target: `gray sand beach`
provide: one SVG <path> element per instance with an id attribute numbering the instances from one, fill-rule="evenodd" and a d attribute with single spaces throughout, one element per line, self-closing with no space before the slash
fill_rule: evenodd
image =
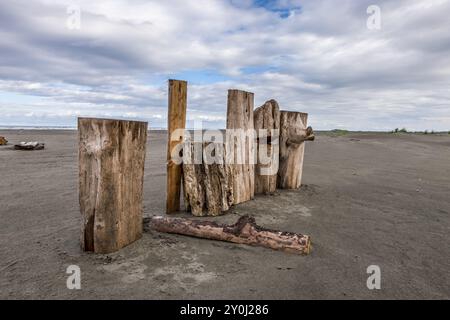
<path id="1" fill-rule="evenodd" d="M 319 134 L 315 142 L 306 144 L 303 187 L 294 191 L 280 191 L 271 196 L 257 196 L 254 200 L 233 207 L 229 214 L 209 220 L 231 223 L 244 214 L 254 215 L 258 224 L 270 228 L 307 234 L 312 237 L 313 249 L 309 256 L 301 256 L 262 248 L 147 231 L 140 240 L 114 254 L 100 255 L 81 252 L 79 245 L 80 215 L 78 201 L 78 173 L 77 132 L 68 130 L 2 130 L 0 134 L 9 140 L 10 146 L 0 146 L 0 299 L 111 299 L 341 299 L 450 299 L 450 135 L 383 134 L 379 133 L 350 133 L 345 135 Z M 166 132 L 149 132 L 144 187 L 144 217 L 164 214 L 166 183 L 165 165 L 166 149 Z M 66 286 L 66 267 L 77 264 L 81 269 L 81 290 L 68 290 Z M 366 285 L 368 265 L 378 265 L 381 270 L 381 290 L 369 290 Z M 36 140 L 45 142 L 45 151 L 15 151 L 11 147 L 15 142 Z M 174 216 L 190 217 L 185 212 Z"/>

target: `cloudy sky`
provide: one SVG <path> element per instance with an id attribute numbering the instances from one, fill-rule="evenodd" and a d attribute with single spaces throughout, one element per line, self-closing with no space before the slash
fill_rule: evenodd
<path id="1" fill-rule="evenodd" d="M 450 130 L 450 0 L 340 1 L 313 0 L 309 1 L 283 0 L 275 1 L 193 0 L 155 1 L 133 0 L 81 0 L 61 1 L 39 0 L 0 1 L 0 125 L 75 126 L 77 115 L 147 120 L 153 128 L 166 126 L 167 100 L 167 78 L 188 80 L 188 120 L 202 120 L 205 127 L 225 127 L 227 89 L 234 88 L 255 92 L 255 107 L 272 98 L 278 101 L 282 109 L 309 112 L 311 125 L 316 129 L 389 130 L 400 126 L 413 130 Z M 372 4 L 381 9 L 381 28 L 367 28 L 367 20 L 374 21 L 367 9 Z"/>

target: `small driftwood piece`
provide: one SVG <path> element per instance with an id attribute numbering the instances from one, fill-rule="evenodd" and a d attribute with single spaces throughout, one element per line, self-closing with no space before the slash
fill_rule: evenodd
<path id="1" fill-rule="evenodd" d="M 151 229 L 161 232 L 171 233 L 222 241 L 265 247 L 277 250 L 300 254 L 309 254 L 311 247 L 311 240 L 309 236 L 288 232 L 283 232 L 264 228 L 257 225 L 254 218 L 246 215 L 239 218 L 239 219 L 234 225 L 221 225 L 214 222 L 206 221 L 193 220 L 182 218 L 176 218 L 159 216 L 155 216 L 149 219 Z"/>
<path id="2" fill-rule="evenodd" d="M 266 101 L 262 106 L 254 110 L 254 127 L 258 136 L 257 143 L 257 161 L 255 167 L 255 194 L 268 194 L 276 192 L 277 182 L 277 175 L 279 164 L 279 146 L 278 142 L 279 138 L 280 116 L 279 104 L 274 100 Z"/>
<path id="3" fill-rule="evenodd" d="M 17 150 L 25 150 L 29 151 L 36 150 L 40 150 L 44 149 L 45 145 L 44 143 L 34 142 L 21 142 L 18 144 L 14 145 L 14 149 Z"/>
<path id="4" fill-rule="evenodd" d="M 0 145 L 7 145 L 8 141 L 4 138 L 6 137 L 0 136 Z"/>
<path id="5" fill-rule="evenodd" d="M 196 143 L 186 142 L 183 149 L 185 159 L 183 163 L 183 185 L 185 205 L 186 210 L 191 212 L 194 216 L 217 216 L 223 214 L 230 209 L 233 204 L 233 166 L 225 164 L 225 148 L 223 143 L 206 142 L 204 143 Z"/>
<path id="6" fill-rule="evenodd" d="M 277 185 L 280 189 L 296 189 L 301 186 L 305 145 L 304 141 L 311 141 L 315 138 L 312 128 L 307 126 L 307 120 L 308 114 L 306 113 L 286 111 L 281 111 L 280 120 L 280 158 Z"/>
<path id="7" fill-rule="evenodd" d="M 295 129 L 290 132 L 288 138 L 286 142 L 289 146 L 290 145 L 300 144 L 306 141 L 313 141 L 315 140 L 315 136 L 312 127 L 308 126 L 306 129 L 296 130 Z"/>

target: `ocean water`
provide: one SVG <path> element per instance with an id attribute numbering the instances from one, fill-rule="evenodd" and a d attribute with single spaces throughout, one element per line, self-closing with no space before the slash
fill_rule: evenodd
<path id="1" fill-rule="evenodd" d="M 0 125 L 0 130 L 77 130 L 77 127 L 69 126 L 22 126 L 10 125 L 12 126 L 4 125 Z M 159 127 L 153 127 L 148 129 L 151 131 L 158 130 L 158 131 L 163 130 L 167 130 L 167 128 Z"/>
<path id="2" fill-rule="evenodd" d="M 10 125 L 0 125 L 0 130 L 77 130 L 77 128 L 76 127 L 68 126 L 30 126 Z"/>

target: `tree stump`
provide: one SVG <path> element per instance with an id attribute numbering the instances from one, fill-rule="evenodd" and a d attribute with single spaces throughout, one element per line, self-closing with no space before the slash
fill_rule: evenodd
<path id="1" fill-rule="evenodd" d="M 254 126 L 258 136 L 257 143 L 257 160 L 255 168 L 255 194 L 269 194 L 276 191 L 277 183 L 277 176 L 279 164 L 279 141 L 280 113 L 278 103 L 274 100 L 266 101 L 265 104 L 254 110 Z"/>
<path id="2" fill-rule="evenodd" d="M 245 202 L 254 198 L 254 172 L 255 154 L 253 117 L 254 97 L 253 93 L 237 90 L 228 90 L 227 113 L 227 128 L 226 133 L 227 163 L 232 164 L 233 168 L 233 180 L 234 204 Z"/>
<path id="3" fill-rule="evenodd" d="M 147 134 L 147 122 L 142 122 L 84 118 L 78 118 L 79 147 L 79 201 L 82 218 L 81 247 L 86 251 L 93 251 L 97 253 L 108 253 L 116 251 L 140 238 L 143 230 L 143 208 L 142 201 L 144 168 Z"/>
<path id="4" fill-rule="evenodd" d="M 304 154 L 304 150 L 305 146 L 304 141 L 310 140 L 314 140 L 314 135 L 311 127 L 307 127 L 307 120 L 308 114 L 306 113 L 286 111 L 281 111 L 280 118 L 280 158 L 277 183 L 279 188 L 284 189 L 296 189 L 301 186 Z"/>
<path id="5" fill-rule="evenodd" d="M 168 137 L 167 160 L 167 190 L 166 213 L 172 213 L 180 211 L 181 180 L 182 178 L 182 165 L 175 163 L 172 159 L 172 152 L 176 151 L 178 146 L 183 143 L 184 135 L 183 130 L 185 130 L 187 101 L 187 82 L 178 80 L 169 80 L 168 109 Z"/>
<path id="6" fill-rule="evenodd" d="M 186 210 L 191 212 L 194 216 L 215 216 L 223 214 L 230 209 L 233 203 L 233 191 L 232 166 L 225 164 L 225 148 L 223 143 L 206 142 L 204 143 L 194 143 L 186 142 L 184 148 L 183 176 L 184 196 Z M 200 155 L 196 154 L 196 150 L 200 151 Z"/>

